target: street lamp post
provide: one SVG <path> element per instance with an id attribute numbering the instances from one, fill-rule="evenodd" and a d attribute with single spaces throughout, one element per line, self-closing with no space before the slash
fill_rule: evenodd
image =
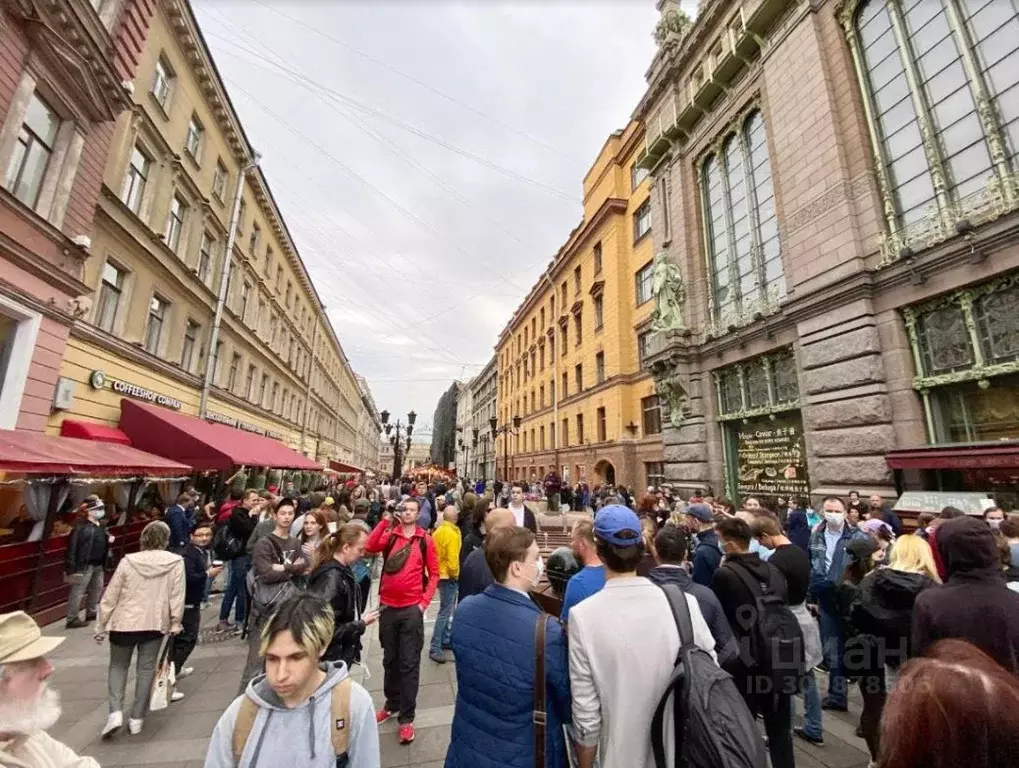
<path id="1" fill-rule="evenodd" d="M 408 455 L 411 445 L 411 437 L 416 419 L 416 413 L 412 410 L 407 415 L 407 424 L 403 425 L 399 420 L 394 424 L 389 423 L 389 410 L 383 410 L 379 415 L 384 430 L 394 451 L 393 478 L 394 483 L 402 475 L 403 457 L 400 450 L 404 444 L 401 433 L 405 431 L 405 439 L 406 451 Z"/>
<path id="2" fill-rule="evenodd" d="M 512 418 L 512 424 L 506 424 L 502 426 L 498 426 L 498 419 L 494 416 L 489 419 L 489 422 L 494 445 L 495 438 L 499 435 L 504 435 L 506 449 L 504 459 L 504 482 L 509 482 L 509 435 L 518 435 L 522 419 L 517 415 Z"/>

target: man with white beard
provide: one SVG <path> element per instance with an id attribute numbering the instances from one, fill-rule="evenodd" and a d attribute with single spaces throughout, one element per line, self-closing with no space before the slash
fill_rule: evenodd
<path id="1" fill-rule="evenodd" d="M 44 637 L 35 621 L 24 612 L 0 614 L 0 766 L 7 768 L 100 768 L 100 764 L 92 758 L 81 756 L 46 733 L 47 729 L 55 725 L 61 714 L 59 694 L 46 683 L 55 670 L 45 657 L 63 642 L 63 637 Z"/>

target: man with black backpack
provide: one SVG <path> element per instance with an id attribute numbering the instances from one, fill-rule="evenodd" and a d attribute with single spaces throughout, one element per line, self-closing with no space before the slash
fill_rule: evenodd
<path id="1" fill-rule="evenodd" d="M 365 543 L 365 555 L 382 554 L 383 563 L 379 592 L 380 604 L 379 635 L 383 653 L 385 703 L 376 715 L 377 722 L 381 723 L 398 713 L 400 743 L 408 744 L 414 740 L 414 722 L 419 683 L 420 657 L 424 642 L 424 614 L 438 586 L 439 568 L 435 544 L 418 523 L 420 508 L 417 498 L 407 497 L 400 505 L 395 519 L 388 511 Z"/>
<path id="2" fill-rule="evenodd" d="M 723 563 L 714 574 L 711 586 L 718 597 L 739 645 L 740 657 L 732 666 L 737 687 L 751 710 L 763 718 L 768 739 L 772 768 L 793 768 L 795 764 L 792 736 L 792 698 L 798 691 L 804 672 L 804 655 L 803 638 L 797 619 L 788 607 L 788 587 L 782 572 L 749 550 L 752 532 L 745 520 L 735 517 L 720 520 L 715 526 L 726 553 Z"/>

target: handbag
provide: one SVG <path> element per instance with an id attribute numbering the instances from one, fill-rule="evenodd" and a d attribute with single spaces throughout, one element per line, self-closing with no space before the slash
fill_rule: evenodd
<path id="1" fill-rule="evenodd" d="M 175 675 L 174 666 L 168 656 L 173 643 L 173 635 L 167 635 L 162 646 L 150 695 L 149 711 L 158 711 L 168 708 L 175 685 Z"/>

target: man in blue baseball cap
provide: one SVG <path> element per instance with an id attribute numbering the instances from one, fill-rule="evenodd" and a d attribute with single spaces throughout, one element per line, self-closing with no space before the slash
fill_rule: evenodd
<path id="1" fill-rule="evenodd" d="M 574 732 L 581 768 L 589 768 L 597 751 L 602 768 L 654 768 L 649 727 L 656 707 L 671 677 L 680 646 L 679 634 L 665 593 L 646 578 L 636 576 L 636 568 L 645 553 L 639 518 L 630 508 L 613 503 L 599 510 L 593 525 L 596 552 L 604 565 L 605 585 L 601 590 L 572 607 L 569 616 L 569 648 Z M 714 639 L 695 598 L 685 594 L 697 645 L 714 657 Z M 675 744 L 666 744 L 666 754 L 674 753 Z"/>

